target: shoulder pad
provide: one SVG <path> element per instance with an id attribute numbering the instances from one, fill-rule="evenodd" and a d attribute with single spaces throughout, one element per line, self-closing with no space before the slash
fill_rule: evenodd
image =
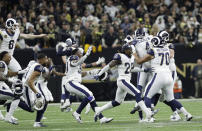
<path id="1" fill-rule="evenodd" d="M 70 61 L 75 60 L 79 60 L 79 57 L 75 55 L 72 55 L 72 57 L 71 55 L 69 59 Z"/>
<path id="2" fill-rule="evenodd" d="M 117 53 L 113 56 L 113 60 L 116 60 L 121 61 L 121 57 L 119 53 Z"/>
<path id="3" fill-rule="evenodd" d="M 171 42 L 168 47 L 170 48 L 168 49 L 173 49 L 174 51 L 175 47 Z"/>
<path id="4" fill-rule="evenodd" d="M 34 69 L 34 71 L 43 72 L 43 66 L 41 65 L 36 65 Z"/>

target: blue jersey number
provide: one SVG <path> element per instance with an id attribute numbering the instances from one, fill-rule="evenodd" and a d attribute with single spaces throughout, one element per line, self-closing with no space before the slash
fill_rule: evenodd
<path id="1" fill-rule="evenodd" d="M 169 59 L 170 61 L 169 57 L 169 53 L 167 52 L 165 53 L 159 53 L 159 56 L 161 56 L 161 61 L 160 65 L 163 65 L 164 61 L 164 57 L 165 57 L 166 63 L 166 65 L 169 65 Z"/>
<path id="2" fill-rule="evenodd" d="M 129 74 L 130 70 L 130 63 L 125 63 L 126 69 L 125 74 Z"/>

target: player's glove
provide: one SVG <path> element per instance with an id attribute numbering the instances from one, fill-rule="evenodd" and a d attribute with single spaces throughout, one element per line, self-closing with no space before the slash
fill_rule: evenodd
<path id="1" fill-rule="evenodd" d="M 100 76 L 99 75 L 95 75 L 94 78 L 96 80 L 100 80 Z"/>
<path id="2" fill-rule="evenodd" d="M 105 58 L 103 57 L 99 58 L 101 57 L 99 57 L 96 63 L 96 65 L 97 65 L 101 64 L 105 62 Z"/>
<path id="3" fill-rule="evenodd" d="M 92 46 L 90 46 L 87 51 L 86 54 L 86 56 L 89 56 L 92 50 Z"/>

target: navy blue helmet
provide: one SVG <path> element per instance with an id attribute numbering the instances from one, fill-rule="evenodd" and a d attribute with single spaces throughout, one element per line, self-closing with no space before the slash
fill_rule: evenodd
<path id="1" fill-rule="evenodd" d="M 135 34 L 134 34 L 137 40 L 138 39 L 143 39 L 145 37 L 146 33 L 143 28 L 137 28 L 139 29 L 135 30 Z"/>
<path id="2" fill-rule="evenodd" d="M 129 49 L 132 50 L 132 49 L 131 45 L 127 44 L 124 44 L 122 47 L 121 51 L 124 52 Z"/>

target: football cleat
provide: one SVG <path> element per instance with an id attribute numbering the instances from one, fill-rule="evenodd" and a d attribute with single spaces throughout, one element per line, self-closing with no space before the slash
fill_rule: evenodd
<path id="1" fill-rule="evenodd" d="M 160 109 L 154 109 L 156 110 L 152 111 L 152 115 L 154 116 L 155 115 L 159 112 Z"/>
<path id="2" fill-rule="evenodd" d="M 47 126 L 40 122 L 35 122 L 33 126 L 34 127 L 47 127 Z"/>
<path id="3" fill-rule="evenodd" d="M 100 119 L 100 123 L 103 124 L 104 123 L 108 123 L 112 121 L 114 119 L 112 118 L 108 118 L 104 117 Z"/>
<path id="4" fill-rule="evenodd" d="M 180 118 L 179 114 L 174 112 L 173 115 L 170 116 L 170 120 L 173 121 L 177 121 L 181 120 L 181 116 Z"/>
<path id="5" fill-rule="evenodd" d="M 61 107 L 60 107 L 62 112 L 65 112 L 63 111 L 67 112 L 71 111 L 72 110 L 71 107 L 70 108 L 71 104 L 69 100 L 70 99 L 65 99 L 67 100 L 63 103 L 61 103 Z M 70 107 L 69 109 L 66 108 Z M 67 109 L 67 110 L 66 111 L 66 109 Z M 68 111 L 68 110 L 69 110 L 70 111 Z"/>
<path id="6" fill-rule="evenodd" d="M 81 119 L 80 114 L 79 114 L 75 111 L 72 115 L 76 120 L 78 123 L 82 124 L 83 123 Z"/>
<path id="7" fill-rule="evenodd" d="M 191 114 L 189 113 L 185 116 L 186 120 L 187 121 L 191 121 L 192 117 L 193 118 Z"/>
<path id="8" fill-rule="evenodd" d="M 13 116 L 11 116 L 11 120 L 12 119 L 16 121 L 18 121 L 18 119 Z"/>
<path id="9" fill-rule="evenodd" d="M 94 121 L 97 122 L 99 114 L 102 113 L 100 111 L 100 107 L 95 107 L 95 110 Z"/>
<path id="10" fill-rule="evenodd" d="M 131 110 L 130 114 L 135 114 L 135 112 L 140 110 L 140 106 L 136 106 L 138 107 L 134 107 L 133 110 Z"/>
<path id="11" fill-rule="evenodd" d="M 18 125 L 18 122 L 10 117 L 5 117 L 4 121 L 15 125 Z"/>

